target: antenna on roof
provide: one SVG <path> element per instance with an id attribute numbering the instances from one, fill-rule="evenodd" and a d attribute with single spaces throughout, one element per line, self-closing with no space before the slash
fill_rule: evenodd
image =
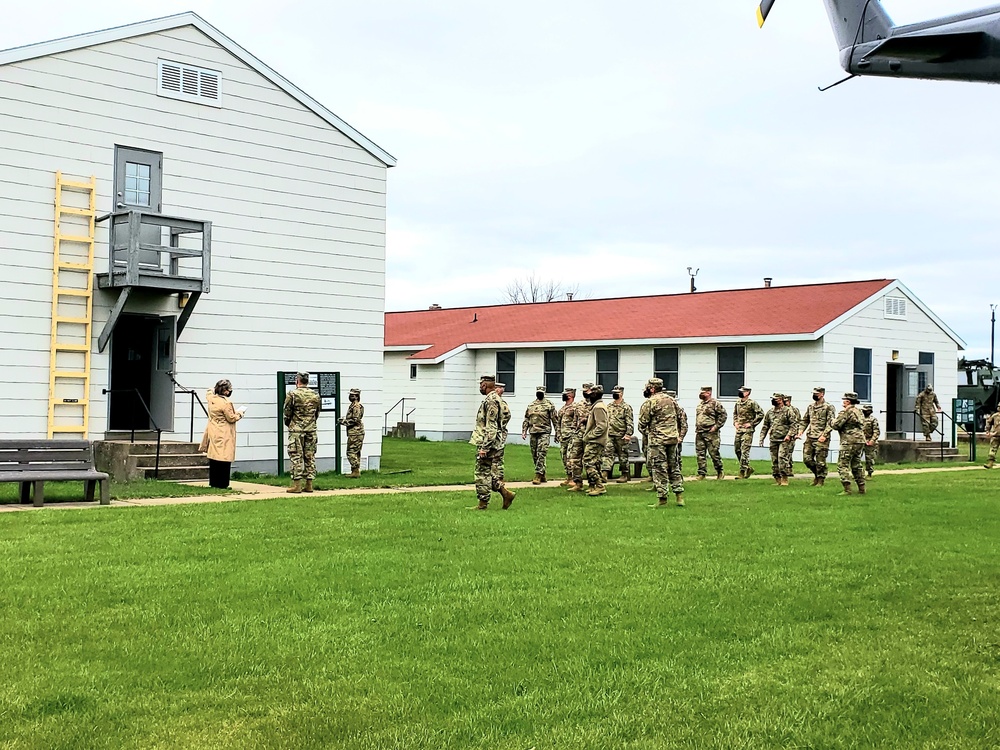
<path id="1" fill-rule="evenodd" d="M 687 271 L 690 277 L 690 292 L 692 293 L 696 292 L 695 279 L 700 269 L 701 268 L 696 268 L 692 274 L 692 267 L 687 267 Z"/>

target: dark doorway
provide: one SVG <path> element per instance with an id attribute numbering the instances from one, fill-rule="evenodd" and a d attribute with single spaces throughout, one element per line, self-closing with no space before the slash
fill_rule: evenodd
<path id="1" fill-rule="evenodd" d="M 902 432 L 901 414 L 904 368 L 903 364 L 887 363 L 886 395 L 886 432 Z"/>
<path id="2" fill-rule="evenodd" d="M 150 401 L 152 376 L 154 364 L 154 347 L 159 319 L 154 317 L 131 315 L 121 315 L 112 335 L 110 363 L 111 369 L 109 401 L 109 430 L 148 430 L 151 426 L 149 416 L 142 402 L 148 407 Z"/>

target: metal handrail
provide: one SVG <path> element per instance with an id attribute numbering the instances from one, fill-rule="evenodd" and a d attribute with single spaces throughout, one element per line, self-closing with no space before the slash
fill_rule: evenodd
<path id="1" fill-rule="evenodd" d="M 388 416 L 395 411 L 396 407 L 401 407 L 400 411 L 401 421 L 405 421 L 405 404 L 407 400 L 416 400 L 412 398 L 404 397 L 398 400 L 384 415 L 383 435 L 388 435 Z"/>
<path id="2" fill-rule="evenodd" d="M 938 428 L 933 432 L 940 435 L 940 440 L 938 441 L 940 453 L 940 459 L 943 463 L 944 457 L 945 435 L 944 429 L 945 427 L 945 419 L 953 421 L 951 415 L 942 410 L 937 413 L 943 418 L 939 420 Z M 913 420 L 912 424 L 913 430 L 911 430 L 915 438 L 917 431 L 917 426 L 920 422 L 921 417 L 919 412 L 914 409 L 912 410 L 881 410 L 879 414 L 890 414 L 894 417 L 898 415 L 908 414 L 913 416 Z M 892 430 L 891 432 L 902 432 L 906 434 L 907 430 L 904 429 L 900 430 Z M 891 431 L 886 428 L 886 433 Z"/>
<path id="3" fill-rule="evenodd" d="M 406 411 L 405 419 L 408 423 L 411 414 L 416 410 L 416 406 L 414 408 L 407 412 Z"/>
<path id="4" fill-rule="evenodd" d="M 102 389 L 102 395 L 114 393 L 135 393 L 147 415 L 157 434 L 157 441 L 154 470 L 154 478 L 158 480 L 158 474 L 160 455 L 162 430 L 156 423 L 147 404 L 138 389 L 133 388 L 131 389 Z M 131 437 L 130 442 L 134 444 L 135 427 L 131 427 Z"/>
<path id="5" fill-rule="evenodd" d="M 183 393 L 190 394 L 191 398 L 189 433 L 189 442 L 193 442 L 194 429 L 193 425 L 194 415 L 194 406 L 196 399 L 206 418 L 209 416 L 207 409 L 196 391 L 182 385 L 175 379 L 172 371 L 168 371 L 167 374 L 175 387 L 175 395 Z"/>

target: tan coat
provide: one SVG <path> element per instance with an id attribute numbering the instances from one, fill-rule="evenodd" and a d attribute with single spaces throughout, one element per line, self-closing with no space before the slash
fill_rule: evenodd
<path id="1" fill-rule="evenodd" d="M 236 424 L 243 416 L 242 412 L 237 412 L 229 398 L 216 394 L 210 390 L 206 396 L 208 412 L 208 420 L 199 450 L 206 453 L 209 459 L 224 462 L 233 462 L 235 458 L 236 444 Z"/>

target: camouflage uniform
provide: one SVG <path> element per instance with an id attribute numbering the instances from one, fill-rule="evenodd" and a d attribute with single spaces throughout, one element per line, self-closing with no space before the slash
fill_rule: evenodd
<path id="1" fill-rule="evenodd" d="M 507 427 L 512 417 L 512 414 L 506 401 L 498 394 L 500 413 L 500 440 L 498 448 L 498 452 L 497 461 L 500 481 L 504 483 L 505 477 L 505 471 L 504 467 L 505 457 L 505 449 L 507 441 L 509 435 Z"/>
<path id="2" fill-rule="evenodd" d="M 990 448 L 986 468 L 993 468 L 995 461 L 997 452 L 1000 447 L 1000 410 L 987 418 L 985 426 L 986 431 L 990 438 Z"/>
<path id="3" fill-rule="evenodd" d="M 679 434 L 675 456 L 675 463 L 678 474 L 683 476 L 682 453 L 683 442 L 689 428 L 688 417 L 685 411 L 676 399 L 676 392 L 672 391 L 667 391 L 667 395 L 675 399 L 676 407 L 676 414 Z"/>
<path id="4" fill-rule="evenodd" d="M 477 497 L 481 506 L 489 503 L 491 491 L 502 492 L 503 484 L 500 463 L 502 459 L 500 449 L 502 437 L 501 418 L 501 400 L 494 389 L 490 389 L 485 395 L 477 413 L 475 428 L 469 442 L 477 447 L 477 455 L 475 469 L 475 483 Z M 478 454 L 484 451 L 484 455 Z"/>
<path id="5" fill-rule="evenodd" d="M 874 470 L 874 466 L 878 458 L 878 441 L 880 437 L 880 426 L 877 418 L 871 415 L 872 408 L 869 406 L 862 410 L 863 420 L 863 431 L 865 439 L 865 446 L 864 450 L 865 460 L 865 467 L 867 476 L 872 477 Z"/>
<path id="6" fill-rule="evenodd" d="M 801 411 L 791 404 L 792 397 L 785 395 L 785 404 L 792 414 L 793 421 L 788 443 L 783 449 L 787 452 L 787 464 L 789 468 L 789 477 L 794 476 L 794 449 L 798 434 L 798 428 L 801 422 L 802 416 Z"/>
<path id="7" fill-rule="evenodd" d="M 621 476 L 623 481 L 630 477 L 629 453 L 630 440 L 634 432 L 634 414 L 631 406 L 622 399 L 612 400 L 607 406 L 609 423 L 608 435 L 609 439 L 604 456 L 603 471 L 610 476 L 614 463 L 617 459 Z M 622 392 L 617 386 L 612 392 Z"/>
<path id="8" fill-rule="evenodd" d="M 544 387 L 539 387 L 536 393 L 541 392 L 544 396 L 531 402 L 526 409 L 522 426 L 522 435 L 528 435 L 531 452 L 535 470 L 535 479 L 540 482 L 545 481 L 547 452 L 549 447 L 553 426 L 557 419 L 556 408 L 544 395 Z"/>
<path id="9" fill-rule="evenodd" d="M 584 444 L 582 437 L 590 414 L 591 406 L 586 399 L 586 394 L 594 383 L 583 383 L 582 390 L 584 399 L 576 403 L 575 415 L 577 436 L 572 441 L 569 456 L 569 461 L 572 471 L 570 478 L 573 485 L 582 488 L 584 469 Z M 572 485 L 569 489 L 573 489 Z"/>
<path id="10" fill-rule="evenodd" d="M 853 393 L 845 394 L 845 400 L 849 397 L 855 402 L 842 410 L 833 423 L 833 428 L 840 433 L 840 448 L 838 466 L 838 470 L 841 482 L 844 486 L 844 493 L 850 493 L 850 484 L 852 476 L 857 484 L 859 492 L 865 494 L 865 480 L 861 460 L 861 454 L 865 446 L 865 439 L 863 425 L 863 416 L 856 406 L 857 395 Z"/>
<path id="11" fill-rule="evenodd" d="M 740 463 L 739 479 L 748 477 L 754 472 L 749 463 L 749 457 L 755 430 L 764 418 L 764 413 L 758 403 L 749 397 L 750 389 L 744 388 L 740 389 L 746 394 L 746 398 L 737 400 L 733 408 L 733 421 L 736 432 L 734 446 L 735 454 Z"/>
<path id="12" fill-rule="evenodd" d="M 574 442 L 578 440 L 580 434 L 578 426 L 577 415 L 578 403 L 572 402 L 562 407 L 558 414 L 558 434 L 561 451 L 561 456 L 566 476 L 566 484 L 571 483 L 577 473 L 574 467 L 572 455 L 574 448 Z"/>
<path id="13" fill-rule="evenodd" d="M 351 467 L 351 474 L 357 476 L 360 472 L 360 456 L 364 441 L 365 433 L 363 420 L 364 416 L 364 408 L 360 401 L 360 390 L 352 389 L 349 394 L 358 396 L 358 400 L 350 402 L 346 415 L 339 423 L 347 427 L 347 443 L 346 450 L 348 461 Z"/>
<path id="14" fill-rule="evenodd" d="M 721 478 L 723 474 L 723 465 L 719 451 L 721 439 L 720 432 L 727 419 L 727 413 L 725 407 L 718 401 L 711 397 L 711 388 L 705 387 L 701 392 L 709 392 L 709 399 L 700 402 L 696 409 L 695 428 L 695 447 L 697 459 L 699 477 L 705 477 L 707 473 L 707 458 L 711 457 L 717 476 Z"/>
<path id="15" fill-rule="evenodd" d="M 775 393 L 772 397 L 772 407 L 764 417 L 759 441 L 762 446 L 765 439 L 770 434 L 770 453 L 772 464 L 772 477 L 781 485 L 787 484 L 791 468 L 787 460 L 789 455 L 787 448 L 783 451 L 782 447 L 791 442 L 785 439 L 794 431 L 794 418 L 791 410 L 784 406 L 782 394 Z"/>
<path id="16" fill-rule="evenodd" d="M 640 407 L 638 420 L 639 428 L 639 433 L 641 437 L 641 443 L 640 447 L 645 461 L 648 466 L 648 439 L 647 434 L 643 429 L 641 425 L 648 422 L 648 413 L 650 406 L 650 400 L 647 396 Z"/>
<path id="17" fill-rule="evenodd" d="M 830 437 L 836 415 L 836 408 L 825 400 L 821 403 L 814 398 L 814 402 L 809 405 L 797 429 L 800 435 L 804 435 L 803 450 L 803 461 L 808 469 L 813 473 L 815 478 L 814 485 L 820 485 L 828 473 L 827 460 L 830 444 Z M 814 396 L 825 396 L 825 389 L 816 387 L 813 391 Z"/>
<path id="18" fill-rule="evenodd" d="M 283 406 L 283 418 L 287 431 L 287 449 L 291 465 L 291 479 L 295 481 L 315 479 L 316 473 L 315 455 L 317 447 L 317 421 L 322 403 L 317 393 L 306 386 L 300 386 L 287 394 Z"/>
<path id="19" fill-rule="evenodd" d="M 684 504 L 683 495 L 684 487 L 682 475 L 678 468 L 677 455 L 679 451 L 678 406 L 674 399 L 661 391 L 663 381 L 658 378 L 654 378 L 647 381 L 654 391 L 648 402 L 650 407 L 644 413 L 640 413 L 639 428 L 647 436 L 648 452 L 648 467 L 659 502 L 660 506 L 666 505 L 669 491 L 674 492 L 678 506 Z"/>
<path id="20" fill-rule="evenodd" d="M 581 439 L 584 445 L 583 462 L 587 477 L 591 490 L 589 494 L 605 494 L 605 487 L 602 469 L 602 459 L 605 447 L 608 441 L 608 407 L 599 397 L 591 406 L 586 424 Z M 599 386 L 593 386 L 591 393 L 602 393 L 603 389 Z"/>
<path id="21" fill-rule="evenodd" d="M 922 431 L 926 440 L 930 442 L 932 433 L 936 431 L 938 424 L 937 412 L 940 408 L 938 399 L 931 386 L 927 385 L 924 390 L 920 392 L 916 398 L 915 405 L 915 410 L 918 414 L 921 420 L 922 426 Z"/>

